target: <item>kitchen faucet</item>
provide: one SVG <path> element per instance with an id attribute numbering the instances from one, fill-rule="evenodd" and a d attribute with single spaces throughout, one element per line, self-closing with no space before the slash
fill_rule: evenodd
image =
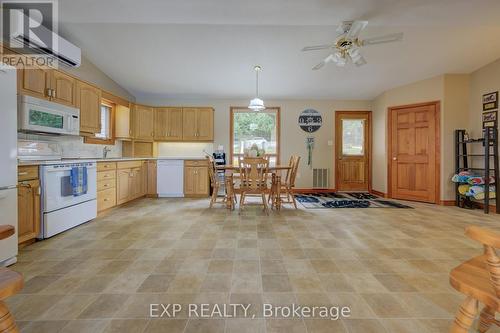
<path id="1" fill-rule="evenodd" d="M 107 153 L 111 151 L 111 150 L 108 146 L 104 146 L 103 151 L 103 158 L 106 158 L 107 157 Z"/>

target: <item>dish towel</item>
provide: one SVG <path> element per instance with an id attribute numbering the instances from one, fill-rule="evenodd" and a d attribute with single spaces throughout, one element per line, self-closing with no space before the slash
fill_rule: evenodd
<path id="1" fill-rule="evenodd" d="M 79 196 L 87 193 L 87 168 L 85 167 L 72 167 L 70 177 L 71 186 L 72 188 L 72 192 L 73 196 Z"/>

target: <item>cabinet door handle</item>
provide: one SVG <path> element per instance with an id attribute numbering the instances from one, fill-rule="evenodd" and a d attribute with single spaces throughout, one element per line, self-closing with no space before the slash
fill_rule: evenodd
<path id="1" fill-rule="evenodd" d="M 104 199 L 105 202 L 110 200 L 107 198 Z"/>
<path id="2" fill-rule="evenodd" d="M 28 172 L 18 172 L 18 176 L 28 175 Z"/>

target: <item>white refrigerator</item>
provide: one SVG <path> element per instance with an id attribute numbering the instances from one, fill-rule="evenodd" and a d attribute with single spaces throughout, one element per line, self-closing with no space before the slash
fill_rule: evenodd
<path id="1" fill-rule="evenodd" d="M 18 248 L 17 193 L 17 108 L 16 71 L 13 67 L 9 67 L 0 62 L 0 168 L 0 224 L 6 224 L 14 226 L 16 230 L 15 234 L 7 238 L 0 241 L 0 266 L 5 266 L 13 264 L 17 261 Z"/>

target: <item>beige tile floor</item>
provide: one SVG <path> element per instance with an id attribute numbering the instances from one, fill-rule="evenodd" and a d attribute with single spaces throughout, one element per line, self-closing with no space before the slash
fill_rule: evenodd
<path id="1" fill-rule="evenodd" d="M 462 261 L 480 253 L 481 246 L 463 236 L 464 227 L 471 224 L 481 225 L 500 230 L 500 218 L 494 215 L 486 216 L 479 211 L 412 203 L 415 209 L 354 209 L 294 210 L 289 208 L 266 216 L 258 207 L 249 207 L 240 215 L 221 208 L 207 209 L 208 200 L 168 199 L 143 199 L 117 209 L 93 221 L 45 241 L 38 242 L 21 250 L 18 263 L 11 267 L 24 274 L 26 283 L 21 293 L 9 299 L 8 303 L 23 332 L 239 332 L 276 332 L 425 333 L 446 332 L 463 296 L 448 286 L 448 271 Z M 255 319 L 243 318 L 241 313 L 233 319 L 190 319 L 184 309 L 175 319 L 149 319 L 149 303 L 210 304 L 251 303 Z M 260 309 L 263 303 L 350 306 L 352 318 L 335 321 L 316 319 L 261 318 Z"/>

